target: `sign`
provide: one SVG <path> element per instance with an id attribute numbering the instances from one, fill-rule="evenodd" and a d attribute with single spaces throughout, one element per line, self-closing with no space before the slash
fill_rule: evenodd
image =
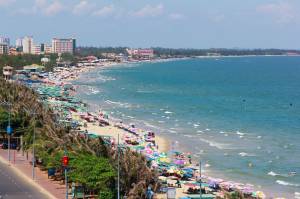
<path id="1" fill-rule="evenodd" d="M 11 126 L 7 126 L 7 134 L 10 135 L 12 134 L 12 130 Z"/>
<path id="2" fill-rule="evenodd" d="M 64 167 L 68 166 L 69 161 L 69 157 L 65 155 L 64 157 L 63 155 L 62 162 L 63 166 L 66 166 Z"/>

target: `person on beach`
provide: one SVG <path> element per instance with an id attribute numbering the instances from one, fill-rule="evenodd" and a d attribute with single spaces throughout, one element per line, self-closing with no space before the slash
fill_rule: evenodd
<path id="1" fill-rule="evenodd" d="M 152 190 L 150 186 L 149 185 L 146 193 L 146 199 L 153 199 L 154 192 Z"/>
<path id="2" fill-rule="evenodd" d="M 178 188 L 181 188 L 181 184 L 178 178 L 176 183 Z"/>

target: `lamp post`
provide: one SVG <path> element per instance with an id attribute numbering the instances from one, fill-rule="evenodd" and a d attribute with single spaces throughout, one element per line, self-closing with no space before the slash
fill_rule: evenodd
<path id="1" fill-rule="evenodd" d="M 10 102 L 2 101 L 1 100 L 0 105 L 4 105 L 9 107 L 9 111 L 8 124 L 7 128 L 8 140 L 8 161 L 10 164 L 10 158 L 11 160 L 10 153 L 10 140 L 12 131 L 11 124 L 11 108 L 12 104 Z"/>
<path id="2" fill-rule="evenodd" d="M 120 162 L 119 147 L 119 135 L 118 133 L 118 138 L 117 149 L 118 163 L 118 186 L 117 184 L 118 190 L 118 197 L 116 198 L 120 199 Z"/>
<path id="3" fill-rule="evenodd" d="M 36 114 L 36 110 L 31 111 L 24 108 L 24 109 L 29 115 L 33 116 L 34 120 L 33 132 L 32 151 L 32 178 L 34 181 L 35 177 L 35 136 L 36 138 L 35 131 L 35 127 L 36 123 L 35 125 L 36 122 L 35 121 L 37 112 Z"/>
<path id="4" fill-rule="evenodd" d="M 201 164 L 201 160 L 199 163 L 199 169 L 200 183 L 200 199 L 202 199 L 202 173 Z"/>

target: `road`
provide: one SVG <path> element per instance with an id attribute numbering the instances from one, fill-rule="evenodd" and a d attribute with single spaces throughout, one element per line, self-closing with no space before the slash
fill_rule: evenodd
<path id="1" fill-rule="evenodd" d="M 4 163 L 0 162 L 0 199 L 47 199 L 48 197 L 30 183 L 28 182 L 24 179 L 18 176 L 11 167 Z"/>

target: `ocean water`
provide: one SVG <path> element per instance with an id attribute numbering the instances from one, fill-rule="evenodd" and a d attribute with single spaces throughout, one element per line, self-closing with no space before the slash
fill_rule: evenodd
<path id="1" fill-rule="evenodd" d="M 273 194 L 269 196 L 284 196 L 288 198 L 295 198 L 295 193 L 300 192 L 300 57 L 228 57 L 226 58 L 211 58 L 180 60 L 164 62 L 132 64 L 122 65 L 100 70 L 95 70 L 84 74 L 73 83 L 79 85 L 78 95 L 85 101 L 91 104 L 91 109 L 95 110 L 100 107 L 113 117 L 121 119 L 155 131 L 173 142 L 171 147 L 194 153 L 194 161 L 201 159 L 204 169 L 209 175 L 239 182 L 254 184 L 256 189 L 260 189 Z"/>

